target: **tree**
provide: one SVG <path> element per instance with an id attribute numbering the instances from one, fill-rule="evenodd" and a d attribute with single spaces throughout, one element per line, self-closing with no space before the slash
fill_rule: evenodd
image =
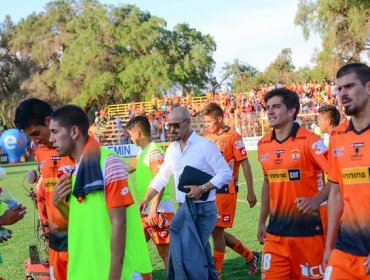
<path id="1" fill-rule="evenodd" d="M 361 55 L 367 53 L 368 58 L 370 58 L 370 2 L 361 0 L 300 0 L 294 23 L 302 27 L 305 39 L 308 39 L 311 32 L 315 32 L 321 35 L 322 39 L 322 51 L 316 55 L 315 59 L 318 65 L 325 73 L 329 75 L 334 72 L 332 68 L 336 68 L 341 64 L 349 62 L 357 62 L 361 61 Z"/>
<path id="2" fill-rule="evenodd" d="M 132 100 L 136 101 L 148 99 L 154 94 L 159 95 L 176 87 L 185 91 L 199 91 L 208 81 L 209 74 L 213 69 L 214 62 L 212 57 L 215 47 L 214 38 L 203 34 L 185 24 L 178 24 L 173 31 L 167 30 L 165 20 L 142 11 L 133 5 L 113 6 L 102 5 L 97 0 L 57 0 L 48 3 L 44 12 L 32 14 L 12 28 L 5 31 L 9 53 L 13 58 L 18 58 L 19 63 L 30 63 L 28 78 L 16 82 L 18 88 L 22 89 L 23 97 L 37 96 L 47 100 L 56 106 L 72 102 L 80 105 L 87 111 L 111 104 L 123 103 Z M 16 90 L 9 90 L 10 94 L 14 94 Z"/>
<path id="3" fill-rule="evenodd" d="M 293 80 L 294 72 L 295 67 L 292 62 L 292 52 L 290 48 L 283 48 L 275 60 L 267 67 L 265 72 L 261 73 L 258 78 L 261 82 L 264 81 L 264 83 L 288 83 Z"/>
<path id="4" fill-rule="evenodd" d="M 226 62 L 222 68 L 220 72 L 219 78 L 212 76 L 210 80 L 211 91 L 214 93 L 222 87 L 224 87 L 228 90 L 234 92 L 245 92 L 251 89 L 254 83 L 254 79 L 258 71 L 256 68 L 246 63 L 241 62 L 237 59 L 235 59 L 230 63 Z"/>

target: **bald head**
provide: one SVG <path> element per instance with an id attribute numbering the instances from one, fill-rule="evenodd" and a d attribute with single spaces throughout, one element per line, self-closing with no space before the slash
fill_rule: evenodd
<path id="1" fill-rule="evenodd" d="M 177 106 L 179 107 L 175 107 L 170 111 L 169 116 L 169 122 L 172 123 L 180 122 L 186 119 L 190 119 L 190 115 L 187 109 L 183 107 Z"/>

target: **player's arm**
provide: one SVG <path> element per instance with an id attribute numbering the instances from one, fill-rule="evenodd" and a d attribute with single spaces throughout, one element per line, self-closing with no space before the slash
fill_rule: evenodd
<path id="1" fill-rule="evenodd" d="M 270 188 L 268 180 L 266 176 L 264 176 L 264 179 L 261 194 L 261 207 L 259 220 L 258 231 L 257 236 L 260 243 L 261 244 L 263 244 L 265 240 L 266 234 L 266 222 L 269 215 L 270 209 Z"/>
<path id="2" fill-rule="evenodd" d="M 299 209 L 302 214 L 309 214 L 318 209 L 321 203 L 322 203 L 328 199 L 330 190 L 331 188 L 331 183 L 329 180 L 326 185 L 315 195 L 311 198 L 307 198 L 299 197 L 296 200 L 297 204 L 297 208 Z"/>
<path id="3" fill-rule="evenodd" d="M 69 206 L 66 204 L 66 200 L 67 196 L 71 193 L 71 180 L 69 176 L 70 175 L 64 174 L 58 181 L 56 185 L 54 190 L 52 199 L 53 203 L 57 209 L 58 209 L 62 216 L 68 221 L 69 215 Z"/>
<path id="4" fill-rule="evenodd" d="M 248 159 L 244 159 L 244 160 L 240 162 L 240 163 L 242 167 L 244 176 L 246 181 L 247 187 L 247 200 L 251 208 L 255 206 L 257 202 L 257 199 L 254 191 L 253 182 L 253 178 L 250 164 Z"/>
<path id="5" fill-rule="evenodd" d="M 137 162 L 137 158 L 134 158 L 128 165 L 128 173 L 132 173 L 136 171 Z"/>
<path id="6" fill-rule="evenodd" d="M 152 202 L 150 206 L 150 210 L 149 214 L 147 218 L 147 222 L 148 222 L 150 226 L 154 226 L 158 225 L 158 218 L 157 209 L 160 202 L 162 198 L 165 188 L 163 188 L 152 200 Z M 157 175 L 162 164 L 163 164 L 164 158 L 163 154 L 158 150 L 153 150 L 155 151 L 152 151 L 150 156 L 151 160 L 150 161 L 150 165 L 151 171 L 154 176 Z"/>
<path id="7" fill-rule="evenodd" d="M 328 202 L 328 225 L 326 242 L 324 255 L 323 260 L 323 267 L 325 270 L 331 251 L 333 250 L 337 236 L 339 225 L 340 218 L 343 210 L 343 200 L 339 188 L 338 184 L 332 182 Z"/>
<path id="8" fill-rule="evenodd" d="M 328 149 L 324 143 L 317 135 L 313 135 L 309 141 L 306 148 L 307 155 L 315 165 L 319 166 L 324 172 L 328 172 Z M 297 208 L 301 211 L 302 214 L 310 214 L 314 211 L 318 210 L 320 204 L 327 200 L 329 195 L 330 189 L 330 185 L 329 181 L 321 190 L 312 197 L 308 198 L 298 197 L 296 199 L 297 204 Z"/>
<path id="9" fill-rule="evenodd" d="M 111 262 L 109 276 L 109 280 L 120 280 L 121 278 L 123 262 L 124 262 L 124 257 L 126 238 L 126 207 L 117 207 L 109 209 L 109 215 L 112 226 L 112 232 L 110 244 L 111 252 Z"/>
<path id="10" fill-rule="evenodd" d="M 170 146 L 167 151 L 163 162 L 159 169 L 158 173 L 156 175 L 152 180 L 150 183 L 144 199 L 143 201 L 139 203 L 139 209 L 141 212 L 145 210 L 148 204 L 167 184 L 173 172 L 170 163 L 171 159 L 169 158 L 171 153 L 171 147 L 173 146 Z"/>

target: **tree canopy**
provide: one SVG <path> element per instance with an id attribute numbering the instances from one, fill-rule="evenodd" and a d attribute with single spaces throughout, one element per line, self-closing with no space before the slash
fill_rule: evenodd
<path id="1" fill-rule="evenodd" d="M 11 124 L 10 115 L 14 114 L 14 109 L 22 98 L 34 96 L 45 99 L 56 105 L 74 103 L 82 106 L 87 111 L 109 104 L 143 100 L 147 100 L 153 95 L 162 95 L 170 90 L 200 92 L 208 82 L 208 78 L 214 67 L 213 53 L 216 48 L 215 40 L 209 35 L 205 35 L 186 24 L 177 24 L 172 31 L 166 28 L 166 21 L 132 5 L 110 6 L 101 4 L 94 0 L 57 0 L 48 3 L 44 11 L 40 13 L 34 13 L 14 25 L 8 16 L 2 24 L 0 31 L 0 65 L 1 69 L 0 84 L 0 96 L 3 100 L 0 115 L 6 124 Z M 4 116 L 7 111 L 9 116 Z"/>
<path id="2" fill-rule="evenodd" d="M 304 36 L 307 39 L 312 32 L 320 34 L 322 39 L 322 51 L 318 52 L 315 57 L 318 69 L 327 76 L 333 75 L 334 69 L 338 69 L 339 65 L 350 62 L 360 62 L 363 55 L 370 59 L 370 1 L 356 0 L 300 0 L 294 23 L 302 27 Z"/>

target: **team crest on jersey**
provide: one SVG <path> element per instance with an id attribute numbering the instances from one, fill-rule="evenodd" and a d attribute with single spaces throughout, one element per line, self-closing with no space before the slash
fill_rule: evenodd
<path id="1" fill-rule="evenodd" d="M 344 148 L 341 146 L 342 147 L 334 148 L 333 151 L 333 155 L 334 157 L 338 157 L 343 156 L 344 152 Z"/>
<path id="2" fill-rule="evenodd" d="M 262 162 L 267 161 L 269 159 L 269 155 L 267 154 L 263 154 L 265 155 L 260 155 L 259 159 L 261 163 Z"/>
<path id="3" fill-rule="evenodd" d="M 237 140 L 239 141 L 235 141 L 235 145 L 237 149 L 241 149 L 244 148 L 244 144 L 242 140 Z"/>
<path id="4" fill-rule="evenodd" d="M 293 160 L 298 160 L 300 157 L 300 151 L 298 150 L 295 150 L 291 151 L 291 156 Z"/>

